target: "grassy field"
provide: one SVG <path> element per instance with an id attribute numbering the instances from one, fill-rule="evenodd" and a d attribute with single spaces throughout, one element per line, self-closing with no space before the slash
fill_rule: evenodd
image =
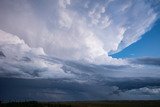
<path id="1" fill-rule="evenodd" d="M 101 101 L 85 102 L 61 102 L 47 103 L 37 102 L 34 101 L 30 102 L 16 102 L 2 103 L 1 102 L 0 107 L 160 107 L 160 101 Z"/>

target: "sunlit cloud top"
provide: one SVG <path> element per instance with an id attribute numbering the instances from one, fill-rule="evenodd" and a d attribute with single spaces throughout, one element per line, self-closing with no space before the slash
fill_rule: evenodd
<path id="1" fill-rule="evenodd" d="M 49 0 L 45 1 L 41 0 L 40 1 L 24 0 L 20 1 L 16 0 L 10 1 L 2 0 L 0 4 L 0 14 L 2 14 L 0 17 L 0 27 L 3 32 L 10 33 L 15 36 L 16 39 L 13 39 L 14 44 L 20 40 L 21 40 L 27 45 L 31 48 L 40 48 L 48 55 L 60 58 L 72 60 L 79 60 L 100 63 L 105 63 L 108 61 L 112 60 L 112 58 L 108 56 L 108 54 L 117 52 L 121 50 L 140 39 L 142 35 L 150 29 L 158 17 L 157 13 L 151 5 L 152 3 L 148 1 L 137 0 L 135 1 L 128 0 L 123 2 L 116 0 L 104 0 L 100 1 L 92 0 Z M 3 33 L 1 38 L 2 40 L 5 36 L 5 34 Z M 13 38 L 11 35 L 11 39 Z"/>

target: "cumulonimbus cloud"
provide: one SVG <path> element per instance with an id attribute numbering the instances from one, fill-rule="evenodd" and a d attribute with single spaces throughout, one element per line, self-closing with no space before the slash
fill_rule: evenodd
<path id="1" fill-rule="evenodd" d="M 150 2 L 144 1 L 123 1 L 123 2 L 111 0 L 107 1 L 95 1 L 95 2 L 87 0 L 88 1 L 82 0 L 78 1 L 72 0 L 49 1 L 32 1 L 28 0 L 16 1 L 5 1 L 1 0 L 0 14 L 4 14 L 0 16 L 0 28 L 5 31 L 10 33 L 15 34 L 21 39 L 29 46 L 32 48 L 42 47 L 45 53 L 59 58 L 75 60 L 82 60 L 86 61 L 99 63 L 114 62 L 119 61 L 112 61 L 108 54 L 119 51 L 141 38 L 141 35 L 148 31 L 157 18 L 157 14 L 151 6 Z M 121 61 L 118 62 L 121 63 Z"/>
<path id="2" fill-rule="evenodd" d="M 159 60 L 159 59 L 154 60 L 156 59 L 151 58 L 147 59 L 132 59 L 124 60 L 108 58 L 107 60 L 111 62 L 110 63 L 100 64 L 90 63 L 82 61 L 77 61 L 67 60 L 60 58 L 52 57 L 44 52 L 43 48 L 39 47 L 40 48 L 33 48 L 28 45 L 21 39 L 17 36 L 0 30 L 0 66 L 0 76 L 3 77 L 8 77 L 29 78 L 71 78 L 76 81 L 89 81 L 88 78 L 89 74 L 91 80 L 99 77 L 100 76 L 104 78 L 113 77 L 124 77 L 122 76 L 128 77 L 132 76 L 139 77 L 155 77 L 160 76 L 156 73 L 159 71 L 159 66 L 146 66 L 146 64 L 149 65 L 157 65 Z M 151 76 L 150 71 L 154 71 Z M 113 64 L 112 65 L 112 61 L 117 62 Z M 141 70 L 144 72 L 139 72 L 139 70 Z M 120 62 L 124 62 L 121 65 Z"/>
<path id="3" fill-rule="evenodd" d="M 0 88 L 1 94 L 0 99 L 9 100 L 13 99 L 20 100 L 24 99 L 33 100 L 49 101 L 84 100 L 120 99 L 124 100 L 133 99 L 159 99 L 160 89 L 159 85 L 160 69 L 160 59 L 156 58 L 122 59 L 112 58 L 109 54 L 117 52 L 121 50 L 140 39 L 144 33 L 148 31 L 159 17 L 159 13 L 156 11 L 157 7 L 156 2 L 152 4 L 149 0 L 0 0 Z"/>

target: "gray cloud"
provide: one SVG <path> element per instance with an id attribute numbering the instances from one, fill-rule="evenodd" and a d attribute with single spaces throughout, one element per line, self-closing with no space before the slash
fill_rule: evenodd
<path id="1" fill-rule="evenodd" d="M 133 89 L 126 92 L 128 92 L 132 94 L 137 94 L 150 95 L 160 95 L 160 88 L 158 87 L 143 87 L 138 89 Z"/>
<path id="2" fill-rule="evenodd" d="M 101 81 L 93 83 L 87 82 L 89 83 L 81 83 L 67 79 L 28 79 L 4 78 L 0 78 L 0 90 L 1 97 L 0 95 L 1 100 L 7 101 L 10 100 L 22 101 L 27 100 L 50 101 L 66 101 L 87 100 L 105 100 L 122 99 L 120 100 L 127 99 L 158 99 L 159 97 L 159 87 L 160 85 L 159 78 L 111 78 L 107 80 L 104 81 L 108 84 L 103 85 L 102 82 L 105 82 Z M 141 85 L 134 87 L 131 86 L 135 84 L 141 84 Z M 126 87 L 118 87 L 122 85 L 125 83 Z M 150 83 L 153 79 L 155 84 Z"/>
<path id="3" fill-rule="evenodd" d="M 131 59 L 130 62 L 132 63 L 145 65 L 149 65 L 160 66 L 160 58 L 155 58 L 147 57 L 145 58 Z"/>
<path id="4" fill-rule="evenodd" d="M 80 60 L 67 60 L 62 58 L 52 57 L 44 52 L 43 48 L 39 47 L 40 48 L 33 48 L 28 45 L 21 39 L 15 35 L 8 33 L 5 32 L 1 30 L 0 33 L 0 45 L 1 53 L 4 53 L 0 56 L 4 56 L 0 59 L 0 76 L 10 77 L 27 78 L 73 78 L 73 80 L 82 81 L 89 81 L 93 80 L 98 77 L 106 78 L 107 77 L 131 77 L 129 76 L 136 77 L 158 77 L 160 74 L 159 75 L 159 71 L 159 67 L 146 66 L 149 65 L 158 65 L 158 59 L 127 59 L 129 60 L 123 59 L 119 59 L 107 58 L 110 63 L 102 64 L 97 64 Z M 114 61 L 114 63 L 111 62 Z"/>
<path id="5" fill-rule="evenodd" d="M 5 57 L 4 53 L 1 51 L 0 52 L 0 57 Z"/>

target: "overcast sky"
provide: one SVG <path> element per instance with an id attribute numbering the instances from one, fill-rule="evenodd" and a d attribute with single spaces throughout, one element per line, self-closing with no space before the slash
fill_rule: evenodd
<path id="1" fill-rule="evenodd" d="M 160 83 L 158 82 L 160 78 L 160 50 L 159 46 L 160 40 L 160 23 L 159 19 L 160 5 L 160 0 L 0 0 L 0 99 L 5 100 L 11 100 L 15 99 L 20 100 L 62 101 L 67 100 L 89 100 L 122 99 L 160 99 Z M 37 89 L 37 95 L 35 92 Z M 30 96 L 34 93 L 34 96 Z"/>

